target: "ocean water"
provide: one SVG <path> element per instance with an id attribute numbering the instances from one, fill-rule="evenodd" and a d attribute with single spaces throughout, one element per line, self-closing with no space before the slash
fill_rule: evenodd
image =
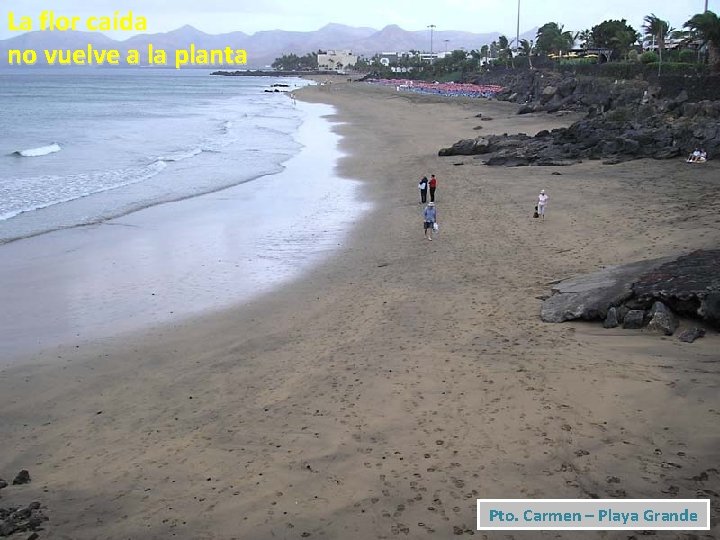
<path id="1" fill-rule="evenodd" d="M 281 164 L 301 149 L 293 137 L 303 118 L 288 96 L 263 92 L 274 83 L 288 84 L 294 88 L 306 84 L 303 80 L 238 77 L 211 77 L 208 71 L 126 70 L 69 71 L 49 69 L 45 70 L 0 71 L 0 126 L 0 243 L 51 230 L 106 220 L 147 206 L 209 192 L 281 171 Z"/>
<path id="2" fill-rule="evenodd" d="M 304 80 L 209 76 L 209 72 L 126 70 L 75 73 L 52 71 L 0 72 L 0 126 L 0 301 L 0 368 L 52 347 L 104 339 L 122 339 L 127 332 L 159 328 L 203 313 L 232 308 L 289 283 L 335 254 L 370 204 L 363 203 L 360 183 L 336 175 L 340 139 L 327 117 L 335 111 L 330 105 L 295 103 L 285 94 L 263 92 L 276 82 L 300 87 Z"/>

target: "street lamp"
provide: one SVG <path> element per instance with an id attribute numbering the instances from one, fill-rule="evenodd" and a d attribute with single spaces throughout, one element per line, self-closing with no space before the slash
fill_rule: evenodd
<path id="1" fill-rule="evenodd" d="M 433 52 L 433 31 L 436 26 L 435 24 L 431 24 L 427 26 L 430 28 L 430 54 L 434 53 Z"/>
<path id="2" fill-rule="evenodd" d="M 518 0 L 517 15 L 516 39 L 516 49 L 520 48 L 519 47 L 519 37 L 520 17 L 520 0 Z"/>

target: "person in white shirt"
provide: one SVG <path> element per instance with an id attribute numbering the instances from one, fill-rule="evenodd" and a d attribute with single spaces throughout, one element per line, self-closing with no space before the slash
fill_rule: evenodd
<path id="1" fill-rule="evenodd" d="M 699 161 L 699 160 L 701 156 L 701 150 L 696 148 L 690 155 L 687 160 L 688 163 L 695 162 Z"/>
<path id="2" fill-rule="evenodd" d="M 547 202 L 549 198 L 544 189 L 540 193 L 538 197 L 537 206 L 537 210 L 540 217 L 544 220 L 545 214 L 545 209 Z"/>

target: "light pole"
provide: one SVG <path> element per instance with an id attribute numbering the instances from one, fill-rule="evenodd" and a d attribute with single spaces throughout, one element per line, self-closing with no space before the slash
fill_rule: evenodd
<path id="1" fill-rule="evenodd" d="M 427 26 L 430 28 L 430 53 L 432 56 L 433 50 L 433 31 L 436 26 L 435 24 L 431 24 Z"/>
<path id="2" fill-rule="evenodd" d="M 705 12 L 709 11 L 708 10 L 708 0 L 705 0 Z"/>
<path id="3" fill-rule="evenodd" d="M 518 49 L 519 45 L 519 37 L 520 17 L 520 0 L 518 0 L 517 15 L 516 39 L 515 44 L 516 42 L 516 49 Z"/>

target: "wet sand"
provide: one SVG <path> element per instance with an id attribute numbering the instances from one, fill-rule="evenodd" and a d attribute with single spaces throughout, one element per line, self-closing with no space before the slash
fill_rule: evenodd
<path id="1" fill-rule="evenodd" d="M 330 131 L 330 123 L 322 117 L 334 110 L 328 105 L 299 103 L 305 120 L 295 138 L 302 150 L 285 162 L 283 171 L 213 193 L 158 205 L 101 223 L 42 234 L 0 246 L 0 281 L 6 288 L 4 299 L 6 308 L 0 311 L 0 369 L 21 361 L 40 350 L 61 344 L 81 345 L 96 340 L 160 325 L 239 304 L 286 283 L 327 259 L 346 238 L 347 230 L 368 208 L 357 203 L 358 182 L 337 177 L 333 171 L 339 157 L 338 136 Z"/>
<path id="2" fill-rule="evenodd" d="M 591 162 L 564 168 L 487 168 L 471 157 L 437 158 L 437 148 L 480 132 L 533 132 L 567 124 L 571 116 L 515 115 L 513 105 L 491 102 L 447 101 L 355 84 L 335 84 L 303 90 L 299 98 L 336 105 L 344 157 L 338 173 L 363 181 L 363 197 L 377 209 L 358 224 L 338 255 L 305 277 L 245 305 L 126 338 L 49 350 L 28 363 L 0 372 L 0 476 L 7 479 L 23 467 L 31 471 L 32 484 L 2 490 L 3 502 L 41 500 L 51 520 L 42 538 L 445 538 L 474 532 L 476 498 L 676 497 L 713 499 L 712 524 L 717 524 L 720 486 L 720 374 L 716 331 L 691 345 L 646 333 L 579 323 L 552 325 L 538 320 L 540 300 L 555 280 L 608 265 L 716 246 L 720 240 L 719 169 L 715 162 L 701 168 L 677 162 L 641 161 L 612 166 Z M 441 231 L 433 242 L 423 241 L 417 179 L 434 172 L 439 178 L 437 201 Z M 544 187 L 550 196 L 546 223 L 530 218 L 536 194 Z M 584 532 L 587 538 L 627 539 L 631 532 Z M 577 534 L 549 531 L 531 537 L 576 539 Z M 531 538 L 529 534 L 484 533 L 487 538 Z M 688 538 L 677 531 L 656 538 Z M 716 528 L 698 538 L 717 537 Z"/>

